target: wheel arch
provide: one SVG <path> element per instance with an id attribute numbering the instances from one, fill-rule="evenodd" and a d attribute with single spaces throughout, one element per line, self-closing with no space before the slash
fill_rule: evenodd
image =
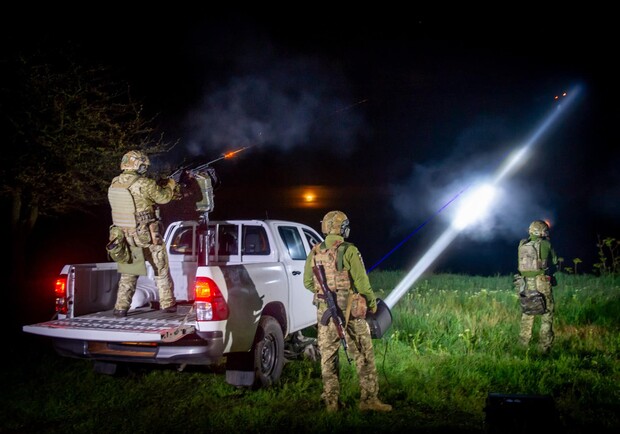
<path id="1" fill-rule="evenodd" d="M 279 302 L 272 302 L 265 306 L 261 313 L 261 317 L 267 315 L 272 317 L 277 320 L 280 325 L 284 337 L 288 336 L 288 322 L 287 318 L 286 309 L 283 303 Z"/>

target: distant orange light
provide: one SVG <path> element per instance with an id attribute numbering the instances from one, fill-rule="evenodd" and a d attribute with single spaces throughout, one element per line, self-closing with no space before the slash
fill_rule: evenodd
<path id="1" fill-rule="evenodd" d="M 303 185 L 299 186 L 293 186 L 286 188 L 287 205 L 294 208 L 303 208 L 310 209 L 323 208 L 331 205 L 329 205 L 334 192 L 329 188 L 321 185 Z"/>

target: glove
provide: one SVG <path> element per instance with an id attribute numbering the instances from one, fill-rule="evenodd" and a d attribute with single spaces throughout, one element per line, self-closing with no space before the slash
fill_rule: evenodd
<path id="1" fill-rule="evenodd" d="M 179 200 L 183 198 L 183 195 L 181 191 L 181 184 L 177 183 L 174 179 L 170 178 L 169 177 L 166 187 L 171 189 L 173 193 L 173 200 Z"/>
<path id="2" fill-rule="evenodd" d="M 376 299 L 369 307 L 370 312 L 373 314 L 375 314 L 377 311 L 378 305 L 377 307 Z"/>

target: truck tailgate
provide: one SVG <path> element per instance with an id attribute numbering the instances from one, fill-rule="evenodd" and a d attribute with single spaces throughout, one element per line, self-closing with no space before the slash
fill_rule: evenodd
<path id="1" fill-rule="evenodd" d="M 173 342 L 195 331 L 195 314 L 191 306 L 178 306 L 177 313 L 168 313 L 146 307 L 129 311 L 126 318 L 114 318 L 112 309 L 105 311 L 84 315 L 79 317 L 53 320 L 41 323 L 23 326 L 24 332 L 51 337 L 92 341 L 117 342 Z"/>

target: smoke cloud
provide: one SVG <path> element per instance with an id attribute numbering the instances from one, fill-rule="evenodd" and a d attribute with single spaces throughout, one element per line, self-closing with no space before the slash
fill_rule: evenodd
<path id="1" fill-rule="evenodd" d="M 325 147 L 336 147 L 343 156 L 352 151 L 362 123 L 360 112 L 346 109 L 352 104 L 349 86 L 340 70 L 306 57 L 288 58 L 284 60 L 275 57 L 272 50 L 266 50 L 253 56 L 261 61 L 251 62 L 246 59 L 239 64 L 241 71 L 227 79 L 221 84 L 210 84 L 212 90 L 207 92 L 198 107 L 189 114 L 185 127 L 190 133 L 187 143 L 187 151 L 194 156 L 229 150 L 246 146 L 269 147 L 284 151 L 300 146 Z"/>

